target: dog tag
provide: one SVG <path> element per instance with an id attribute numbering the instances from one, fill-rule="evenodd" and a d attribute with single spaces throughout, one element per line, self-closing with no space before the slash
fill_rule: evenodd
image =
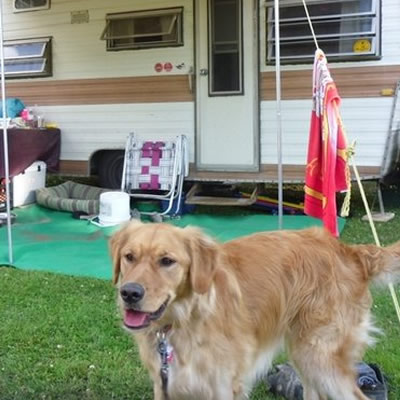
<path id="1" fill-rule="evenodd" d="M 173 362 L 174 358 L 174 352 L 173 347 L 169 344 L 167 344 L 166 353 L 167 351 L 167 361 L 169 364 Z"/>

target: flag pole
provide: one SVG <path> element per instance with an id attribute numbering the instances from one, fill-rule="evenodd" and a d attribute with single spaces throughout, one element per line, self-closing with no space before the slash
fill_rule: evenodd
<path id="1" fill-rule="evenodd" d="M 278 170 L 278 228 L 280 231 L 283 227 L 283 182 L 282 159 L 282 129 L 281 106 L 281 82 L 280 59 L 280 49 L 279 8 L 279 0 L 274 0 L 275 34 L 275 59 L 276 91 L 277 126 L 277 148 Z"/>
<path id="2" fill-rule="evenodd" d="M 3 114 L 3 133 L 4 167 L 5 175 L 6 197 L 7 230 L 8 244 L 9 263 L 12 264 L 13 262 L 13 253 L 12 238 L 11 225 L 10 184 L 9 169 L 8 146 L 7 117 L 6 103 L 5 80 L 4 55 L 3 21 L 3 2 L 0 2 L 0 62 L 1 72 L 0 70 L 1 84 L 2 110 Z"/>

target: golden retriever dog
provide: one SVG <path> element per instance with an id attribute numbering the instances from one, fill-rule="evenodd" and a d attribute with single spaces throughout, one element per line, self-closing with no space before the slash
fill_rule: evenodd
<path id="1" fill-rule="evenodd" d="M 118 297 L 125 327 L 133 334 L 138 344 L 141 358 L 154 381 L 154 400 L 238 400 L 247 398 L 255 381 L 268 370 L 276 353 L 284 347 L 304 384 L 304 400 L 368 400 L 355 383 L 355 362 L 362 359 L 366 346 L 372 342 L 369 334 L 373 329 L 370 316 L 371 298 L 368 287 L 372 280 L 390 281 L 400 270 L 400 242 L 386 248 L 379 248 L 373 245 L 346 245 L 319 228 L 296 231 L 283 231 L 259 233 L 220 244 L 194 227 L 180 228 L 167 224 L 132 222 L 113 235 L 110 242 L 113 264 L 113 280 L 118 286 Z"/>

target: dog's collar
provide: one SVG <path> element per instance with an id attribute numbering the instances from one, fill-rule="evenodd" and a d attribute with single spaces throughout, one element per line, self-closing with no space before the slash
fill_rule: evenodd
<path id="1" fill-rule="evenodd" d="M 167 334 L 171 329 L 173 325 L 169 324 L 164 326 L 164 327 L 157 331 L 157 349 L 161 359 L 160 375 L 162 384 L 162 389 L 164 400 L 169 400 L 168 391 L 169 364 L 173 361 L 173 351 L 172 347 L 168 342 L 167 338 Z"/>

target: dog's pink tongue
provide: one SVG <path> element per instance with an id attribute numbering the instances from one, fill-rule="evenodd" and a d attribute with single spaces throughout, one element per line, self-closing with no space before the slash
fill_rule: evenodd
<path id="1" fill-rule="evenodd" d="M 129 327 L 138 327 L 143 326 L 145 322 L 148 314 L 139 311 L 129 310 L 125 310 L 124 319 L 124 323 Z"/>

